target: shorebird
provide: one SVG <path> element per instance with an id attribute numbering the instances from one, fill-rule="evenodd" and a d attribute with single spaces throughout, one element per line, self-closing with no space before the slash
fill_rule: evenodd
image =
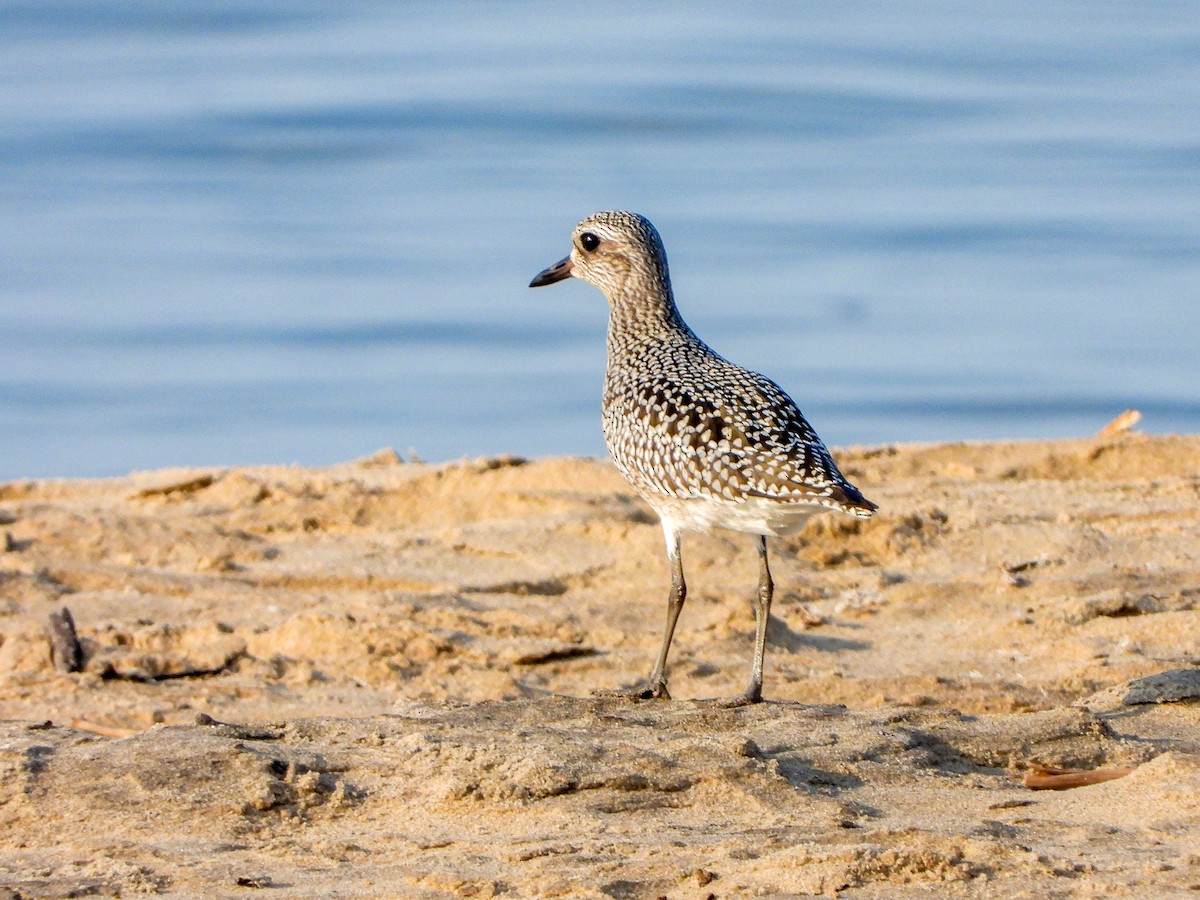
<path id="1" fill-rule="evenodd" d="M 665 251 L 657 230 L 645 217 L 625 211 L 607 211 L 591 215 L 575 226 L 570 254 L 532 279 L 530 288 L 552 284 L 573 276 L 599 287 L 610 303 L 602 419 L 605 441 L 617 468 L 660 517 L 671 575 L 666 627 L 659 653 L 647 681 L 625 694 L 640 699 L 668 698 L 666 664 L 676 624 L 687 595 L 681 555 L 681 534 L 721 528 L 756 535 L 760 575 L 755 601 L 756 639 L 748 689 L 721 703 L 732 708 L 762 700 L 763 666 L 773 584 L 768 561 L 767 537 L 794 533 L 813 515 L 830 509 L 866 519 L 878 508 L 841 474 L 829 452 L 792 399 L 772 380 L 727 361 L 704 343 L 683 320 L 674 301 Z"/>

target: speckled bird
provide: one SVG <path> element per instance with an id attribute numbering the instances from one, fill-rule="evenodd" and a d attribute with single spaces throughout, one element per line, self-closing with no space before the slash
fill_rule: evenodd
<path id="1" fill-rule="evenodd" d="M 665 251 L 657 230 L 645 217 L 621 210 L 591 214 L 574 228 L 570 255 L 533 278 L 531 288 L 547 285 L 575 276 L 602 290 L 610 305 L 602 425 L 607 446 L 618 469 L 661 518 L 671 575 L 667 622 L 661 647 L 648 681 L 627 693 L 639 699 L 668 698 L 666 663 L 675 627 L 687 593 L 681 557 L 681 534 L 723 528 L 756 535 L 760 568 L 756 605 L 756 641 L 748 689 L 722 704 L 737 706 L 761 701 L 766 634 L 773 593 L 766 538 L 796 532 L 813 514 L 831 510 L 866 519 L 878 508 L 842 475 L 825 446 L 791 398 L 772 380 L 729 362 L 704 343 L 683 320 L 674 301 Z"/>

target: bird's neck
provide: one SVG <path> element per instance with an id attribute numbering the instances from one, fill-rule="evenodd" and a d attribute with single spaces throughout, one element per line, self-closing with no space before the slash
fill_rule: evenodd
<path id="1" fill-rule="evenodd" d="M 608 333 L 609 352 L 626 352 L 639 345 L 677 339 L 690 332 L 680 315 L 674 301 L 669 279 L 664 278 L 630 278 L 609 296 L 610 311 Z"/>

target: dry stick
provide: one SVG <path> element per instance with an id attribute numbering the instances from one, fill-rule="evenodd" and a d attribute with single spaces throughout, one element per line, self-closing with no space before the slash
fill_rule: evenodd
<path id="1" fill-rule="evenodd" d="M 1123 777 L 1131 773 L 1134 769 L 1121 767 L 1101 768 L 1091 770 L 1058 768 L 1032 764 L 1023 779 L 1023 784 L 1032 790 L 1062 790 L 1096 784 Z"/>
<path id="2" fill-rule="evenodd" d="M 141 733 L 136 729 L 114 726 L 108 726 L 82 719 L 73 719 L 70 723 L 71 727 L 78 730 L 90 732 L 102 736 L 116 738 L 124 738 Z"/>
<path id="3" fill-rule="evenodd" d="M 1131 429 L 1141 420 L 1142 414 L 1137 409 L 1128 409 L 1116 417 L 1097 433 L 1096 437 L 1107 437 L 1122 433 Z"/>
<path id="4" fill-rule="evenodd" d="M 165 496 L 174 493 L 192 493 L 211 486 L 214 482 L 215 478 L 213 474 L 207 473 L 192 478 L 164 485 L 145 488 L 136 492 L 132 497 L 139 498 L 147 498 L 155 496 Z"/>
<path id="5" fill-rule="evenodd" d="M 59 673 L 70 673 L 82 671 L 83 651 L 77 635 L 74 620 L 68 608 L 64 606 L 59 610 L 50 614 L 47 628 L 53 662 Z"/>

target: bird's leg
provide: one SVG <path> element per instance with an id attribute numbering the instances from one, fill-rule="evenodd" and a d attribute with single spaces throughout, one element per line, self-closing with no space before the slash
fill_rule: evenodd
<path id="1" fill-rule="evenodd" d="M 660 699 L 670 699 L 665 674 L 667 659 L 675 628 L 687 594 L 687 589 L 684 577 L 680 549 L 680 534 L 672 529 L 665 529 L 668 559 L 671 567 L 671 587 L 668 603 L 667 621 L 662 643 L 653 669 L 645 684 L 628 690 L 606 691 L 596 692 L 600 696 L 618 696 L 637 700 Z"/>
<path id="2" fill-rule="evenodd" d="M 758 545 L 758 552 L 760 564 L 760 575 L 755 605 L 756 623 L 756 633 L 754 653 L 749 686 L 745 692 L 720 702 L 721 707 L 732 708 L 760 702 L 762 698 L 763 670 L 768 624 L 774 584 L 770 573 L 766 540 L 766 536 L 759 536 Z"/>
<path id="3" fill-rule="evenodd" d="M 756 637 L 750 684 L 747 693 L 753 703 L 761 700 L 764 663 L 770 612 L 773 599 L 774 584 L 770 571 L 766 535 L 759 535 L 758 550 L 760 565 L 760 575 L 756 603 Z"/>
<path id="4" fill-rule="evenodd" d="M 686 599 L 687 589 L 682 566 L 679 535 L 676 533 L 668 536 L 667 544 L 669 561 L 671 566 L 671 589 L 668 601 L 668 612 L 663 641 L 653 669 L 644 690 L 640 694 L 641 700 L 661 697 L 669 699 L 665 674 L 667 658 L 678 618 Z"/>

